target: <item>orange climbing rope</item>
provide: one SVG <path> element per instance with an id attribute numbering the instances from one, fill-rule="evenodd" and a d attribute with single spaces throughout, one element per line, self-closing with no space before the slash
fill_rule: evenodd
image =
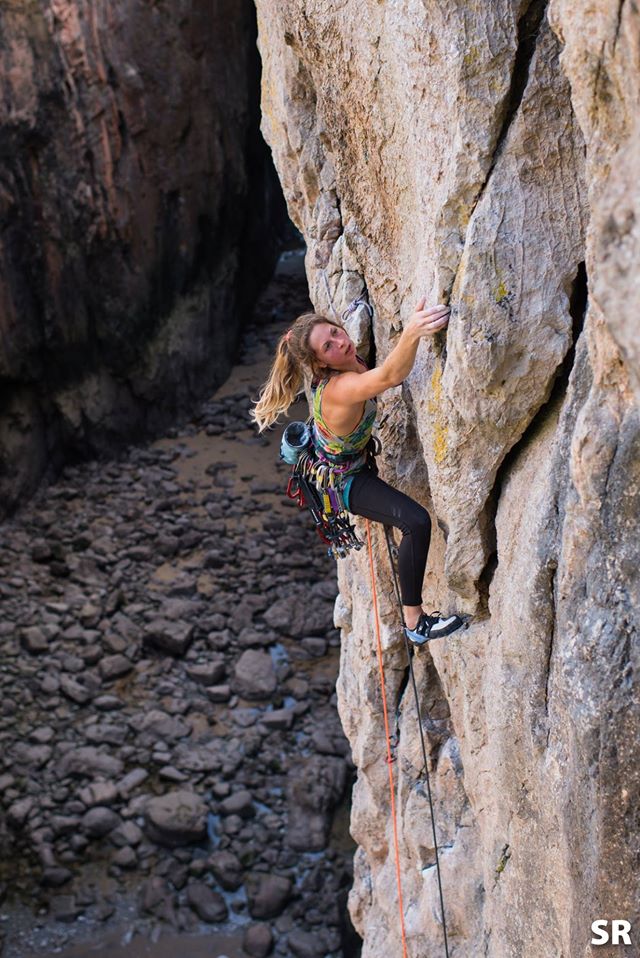
<path id="1" fill-rule="evenodd" d="M 371 537 L 370 523 L 367 518 L 366 523 L 373 603 L 376 630 L 377 654 L 380 676 L 385 730 L 389 781 L 391 813 L 393 829 L 395 859 L 400 925 L 402 944 L 402 958 L 407 958 L 408 954 L 404 919 L 399 852 L 399 844 L 397 830 L 393 773 L 392 765 L 393 761 L 390 736 L 388 714 L 386 702 L 385 682 L 379 619 Z"/>

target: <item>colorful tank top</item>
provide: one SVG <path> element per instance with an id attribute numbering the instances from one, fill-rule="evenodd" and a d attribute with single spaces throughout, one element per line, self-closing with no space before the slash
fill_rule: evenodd
<path id="1" fill-rule="evenodd" d="M 322 396 L 329 379 L 325 379 L 312 388 L 313 396 L 313 443 L 318 456 L 330 464 L 341 477 L 351 476 L 364 467 L 367 459 L 366 447 L 370 441 L 377 411 L 375 401 L 370 399 L 366 401 L 362 418 L 354 430 L 345 436 L 338 436 L 329 429 L 322 415 Z"/>

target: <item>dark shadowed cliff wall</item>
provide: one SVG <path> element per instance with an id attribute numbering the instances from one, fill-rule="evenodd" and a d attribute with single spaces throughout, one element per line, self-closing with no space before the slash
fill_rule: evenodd
<path id="1" fill-rule="evenodd" d="M 249 0 L 159 0 L 49 0 L 2 3 L 0 16 L 0 514 L 8 510 L 67 458 L 108 452 L 167 423 L 224 378 L 237 341 L 242 313 L 273 264 L 286 215 L 269 155 L 258 133 L 259 61 L 255 45 L 255 11 Z"/>

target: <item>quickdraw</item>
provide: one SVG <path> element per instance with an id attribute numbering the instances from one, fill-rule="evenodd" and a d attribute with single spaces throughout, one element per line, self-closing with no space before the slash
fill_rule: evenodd
<path id="1" fill-rule="evenodd" d="M 349 466 L 340 467 L 325 461 L 311 447 L 302 453 L 292 468 L 287 487 L 287 497 L 298 502 L 300 508 L 307 507 L 311 512 L 319 538 L 328 548 L 328 553 L 337 559 L 345 557 L 351 549 L 359 550 L 364 544 L 358 537 L 344 502 L 342 490 L 343 474 Z"/>

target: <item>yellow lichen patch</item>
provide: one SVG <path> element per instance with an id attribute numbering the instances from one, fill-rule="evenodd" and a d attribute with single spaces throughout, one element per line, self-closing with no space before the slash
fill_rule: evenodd
<path id="1" fill-rule="evenodd" d="M 447 439 L 448 427 L 437 421 L 434 424 L 434 458 L 436 463 L 440 464 L 445 460 L 447 453 Z"/>
<path id="2" fill-rule="evenodd" d="M 501 280 L 496 290 L 494 295 L 497 303 L 504 301 L 509 295 L 509 291 L 504 282 Z"/>
<path id="3" fill-rule="evenodd" d="M 427 411 L 433 419 L 433 451 L 436 464 L 440 464 L 445 460 L 447 453 L 447 441 L 448 427 L 442 418 L 441 404 L 442 396 L 442 371 L 439 363 L 434 369 L 431 379 L 431 396 L 427 404 Z"/>
<path id="4" fill-rule="evenodd" d="M 437 413 L 442 394 L 442 385 L 441 381 L 442 377 L 442 372 L 439 364 L 435 366 L 431 379 L 431 397 L 429 400 L 427 407 L 430 414 L 434 415 Z"/>
<path id="5" fill-rule="evenodd" d="M 476 65 L 480 59 L 478 46 L 472 44 L 468 49 L 464 56 L 463 61 L 465 67 L 472 67 Z"/>

